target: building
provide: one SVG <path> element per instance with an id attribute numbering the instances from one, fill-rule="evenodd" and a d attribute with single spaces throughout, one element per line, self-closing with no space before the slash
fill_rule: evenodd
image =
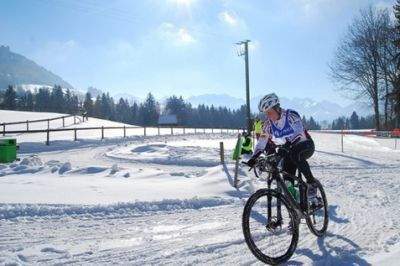
<path id="1" fill-rule="evenodd" d="M 177 126 L 178 124 L 178 120 L 176 115 L 160 115 L 158 121 L 158 125 L 162 127 L 165 126 Z"/>

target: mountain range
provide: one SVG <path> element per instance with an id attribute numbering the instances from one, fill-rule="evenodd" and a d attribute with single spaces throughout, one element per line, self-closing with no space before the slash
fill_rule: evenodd
<path id="1" fill-rule="evenodd" d="M 4 46 L 0 45 L 0 90 L 7 88 L 8 85 L 20 86 L 26 84 L 34 85 L 34 84 L 51 86 L 58 85 L 64 88 L 68 88 L 73 89 L 72 85 L 65 81 L 60 77 L 47 70 L 41 66 L 21 55 L 16 53 L 12 52 L 8 46 Z"/>
<path id="2" fill-rule="evenodd" d="M 347 117 L 351 115 L 353 111 L 356 111 L 359 115 L 364 116 L 371 114 L 371 112 L 366 104 L 353 104 L 345 106 L 342 106 L 334 102 L 328 101 L 327 100 L 317 101 L 310 98 L 293 98 L 291 99 L 284 97 L 280 99 L 282 107 L 296 110 L 302 115 L 308 117 L 312 117 L 318 121 L 325 121 L 323 120 L 331 121 L 341 116 L 345 116 Z M 245 99 L 238 98 L 225 94 L 203 94 L 205 95 L 193 96 L 186 99 L 194 106 L 201 104 L 220 106 L 225 106 L 233 109 L 238 108 L 245 103 Z M 250 104 L 252 112 L 257 113 L 258 111 L 258 102 L 262 95 L 261 95 L 250 98 Z"/>

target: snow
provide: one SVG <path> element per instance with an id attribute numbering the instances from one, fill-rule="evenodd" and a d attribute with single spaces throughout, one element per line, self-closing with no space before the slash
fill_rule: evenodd
<path id="1" fill-rule="evenodd" d="M 74 142 L 65 138 L 53 142 L 51 146 L 46 146 L 31 135 L 26 135 L 20 145 L 20 161 L 0 166 L 0 264 L 124 264 L 143 265 L 156 264 L 247 265 L 252 264 L 261 265 L 248 249 L 244 241 L 241 226 L 241 217 L 244 203 L 252 192 L 266 186 L 262 180 L 256 180 L 253 173 L 241 167 L 239 173 L 239 189 L 232 188 L 234 163 L 230 158 L 236 139 L 235 134 L 208 134 L 170 135 L 167 128 L 164 135 L 151 134 L 145 137 L 139 133 L 123 140 L 116 134 L 103 141 L 90 137 Z M 396 265 L 400 254 L 400 185 L 397 178 L 400 168 L 400 150 L 394 150 L 393 140 L 349 135 L 344 136 L 344 153 L 341 152 L 341 136 L 336 134 L 323 134 L 312 132 L 317 151 L 309 161 L 314 174 L 324 185 L 328 197 L 330 220 L 327 236 L 318 239 L 310 233 L 306 225 L 301 224 L 298 248 L 288 264 L 325 265 Z M 222 166 L 219 162 L 219 141 L 224 141 L 227 164 Z"/>
<path id="2" fill-rule="evenodd" d="M 65 118 L 65 128 L 73 128 L 108 127 L 121 127 L 126 126 L 126 136 L 131 137 L 144 136 L 145 131 L 142 127 L 101 119 L 89 117 L 88 121 L 83 121 L 82 117 L 77 116 L 76 121 L 77 124 L 74 124 L 74 117 Z M 0 110 L 0 123 L 5 122 L 35 120 L 61 117 L 68 114 L 32 112 L 27 112 Z M 75 145 L 70 141 L 74 139 L 74 130 L 69 131 L 55 132 L 50 132 L 50 145 L 73 146 Z M 15 137 L 18 143 L 30 143 L 37 146 L 38 143 L 44 143 L 46 140 L 46 132 L 42 133 L 32 133 L 26 134 L 6 135 L 5 137 Z M 78 144 L 86 145 L 88 140 L 97 140 L 101 139 L 101 129 L 94 129 L 92 130 L 78 130 L 77 133 Z M 124 133 L 124 129 L 104 129 L 104 139 L 121 139 Z M 213 133 L 212 129 L 187 129 L 185 131 L 186 134 L 196 134 Z M 47 129 L 47 122 L 29 123 L 29 129 Z M 5 130 L 26 130 L 26 124 L 19 124 L 17 125 L 7 125 Z M 146 130 L 146 136 L 158 136 L 158 128 L 149 126 Z M 50 129 L 62 128 L 62 119 L 50 121 Z M 171 128 L 160 128 L 160 135 L 171 135 L 171 130 Z M 172 133 L 176 135 L 184 133 L 182 128 L 173 128 Z M 218 128 L 214 133 L 221 132 Z M 0 139 L 4 137 L 0 135 Z M 80 142 L 84 139 L 84 143 Z M 2 128 L 0 128 L 1 133 Z"/>

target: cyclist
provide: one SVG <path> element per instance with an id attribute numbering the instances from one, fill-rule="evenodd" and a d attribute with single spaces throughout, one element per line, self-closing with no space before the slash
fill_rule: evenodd
<path id="1" fill-rule="evenodd" d="M 295 175 L 297 167 L 307 180 L 308 185 L 308 198 L 311 203 L 315 203 L 317 190 L 314 184 L 314 178 L 307 160 L 313 155 L 315 148 L 312 138 L 304 128 L 300 115 L 296 111 L 288 109 L 281 108 L 279 99 L 275 92 L 264 96 L 259 103 L 259 111 L 265 113 L 266 117 L 266 121 L 264 122 L 263 131 L 256 145 L 255 150 L 251 158 L 247 163 L 251 168 L 255 165 L 257 157 L 265 151 L 270 154 L 275 147 L 269 143 L 282 146 L 277 151 L 278 154 L 284 157 L 283 166 L 283 170 L 292 175 Z"/>

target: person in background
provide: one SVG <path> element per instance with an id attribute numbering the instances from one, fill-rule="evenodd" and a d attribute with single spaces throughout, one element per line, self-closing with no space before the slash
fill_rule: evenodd
<path id="1" fill-rule="evenodd" d="M 256 140 L 258 140 L 262 133 L 263 124 L 261 120 L 257 117 L 258 118 L 255 118 L 253 125 L 253 130 L 255 134 Z"/>

